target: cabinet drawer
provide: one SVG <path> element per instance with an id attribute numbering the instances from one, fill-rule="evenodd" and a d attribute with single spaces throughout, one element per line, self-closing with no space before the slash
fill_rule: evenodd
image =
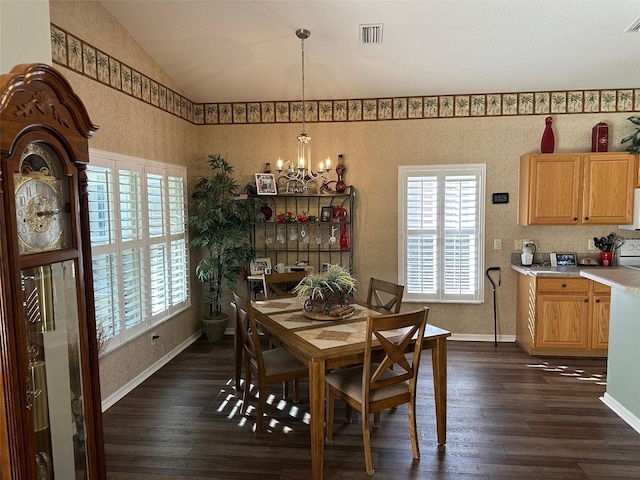
<path id="1" fill-rule="evenodd" d="M 610 294 L 611 292 L 611 287 L 608 286 L 598 282 L 593 281 L 593 292 L 596 294 Z"/>
<path id="2" fill-rule="evenodd" d="M 538 278 L 537 289 L 539 293 L 552 293 L 556 294 L 569 293 L 583 293 L 587 294 L 589 291 L 589 280 L 585 278 L 571 277 L 562 277 L 558 278 Z"/>

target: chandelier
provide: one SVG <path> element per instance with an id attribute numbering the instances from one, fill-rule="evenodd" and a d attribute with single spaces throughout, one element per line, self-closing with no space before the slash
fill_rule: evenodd
<path id="1" fill-rule="evenodd" d="M 278 160 L 277 167 L 277 171 L 280 176 L 278 179 L 278 183 L 285 186 L 285 193 L 302 193 L 307 192 L 309 183 L 317 184 L 319 179 L 323 178 L 330 170 L 330 160 L 326 159 L 326 165 L 321 162 L 319 170 L 313 173 L 311 161 L 311 136 L 307 134 L 306 129 L 305 79 L 305 64 L 304 41 L 310 36 L 311 32 L 306 29 L 298 29 L 295 34 L 301 41 L 301 54 L 302 60 L 301 64 L 302 92 L 302 131 L 297 137 L 297 161 L 283 164 L 282 160 Z"/>

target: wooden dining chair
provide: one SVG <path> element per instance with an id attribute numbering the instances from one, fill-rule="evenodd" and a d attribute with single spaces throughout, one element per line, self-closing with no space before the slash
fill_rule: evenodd
<path id="1" fill-rule="evenodd" d="M 261 345 L 260 338 L 253 308 L 248 300 L 239 296 L 234 292 L 234 302 L 237 313 L 240 317 L 239 326 L 243 344 L 243 353 L 245 360 L 245 378 L 242 407 L 242 413 L 245 414 L 248 407 L 252 374 L 256 375 L 259 396 L 256 423 L 255 436 L 260 437 L 262 433 L 262 426 L 267 394 L 266 389 L 267 385 L 286 382 L 294 380 L 294 402 L 299 401 L 299 388 L 298 379 L 308 377 L 308 366 L 300 362 L 287 351 L 282 348 L 263 350 Z"/>
<path id="2" fill-rule="evenodd" d="M 274 298 L 278 297 L 291 296 L 293 288 L 307 275 L 307 271 L 299 271 L 295 272 L 263 274 L 263 284 L 265 296 L 267 298 Z"/>
<path id="3" fill-rule="evenodd" d="M 383 280 L 370 277 L 369 288 L 366 303 L 371 306 L 380 307 L 393 313 L 399 313 L 401 307 L 404 288 L 404 286 L 396 284 Z"/>
<path id="4" fill-rule="evenodd" d="M 374 474 L 371 452 L 370 429 L 370 414 L 395 406 L 408 403 L 409 428 L 414 460 L 420 458 L 416 418 L 416 391 L 422 344 L 429 308 L 424 309 L 406 313 L 392 314 L 367 318 L 367 330 L 363 364 L 359 366 L 336 370 L 326 375 L 326 396 L 327 400 L 326 421 L 326 442 L 331 443 L 333 439 L 334 403 L 336 396 L 341 398 L 351 407 L 362 413 L 362 429 L 366 469 L 368 475 Z M 372 359 L 372 353 L 379 343 L 384 355 L 379 364 Z M 374 428 L 378 428 L 379 416 L 374 419 Z"/>

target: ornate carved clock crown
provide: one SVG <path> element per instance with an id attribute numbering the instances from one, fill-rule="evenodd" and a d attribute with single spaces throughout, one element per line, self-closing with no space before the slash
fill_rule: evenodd
<path id="1" fill-rule="evenodd" d="M 3 226 L 0 249 L 0 478 L 49 480 L 71 478 L 106 479 L 102 423 L 89 234 L 86 168 L 88 161 L 88 140 L 98 128 L 91 123 L 84 105 L 61 74 L 46 64 L 18 65 L 0 80 L 0 222 Z"/>

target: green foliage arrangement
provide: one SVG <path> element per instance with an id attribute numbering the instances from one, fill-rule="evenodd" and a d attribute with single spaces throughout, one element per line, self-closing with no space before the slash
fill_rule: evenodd
<path id="1" fill-rule="evenodd" d="M 206 299 L 210 306 L 209 315 L 213 317 L 220 317 L 222 313 L 222 303 L 226 294 L 233 289 L 247 263 L 255 258 L 255 248 L 251 238 L 252 225 L 257 220 L 265 220 L 260 211 L 261 202 L 256 198 L 240 194 L 240 188 L 233 176 L 233 166 L 218 154 L 209 156 L 208 162 L 213 174 L 200 179 L 192 196 L 196 212 L 189 220 L 193 230 L 191 245 L 205 249 L 205 256 L 196 267 L 196 274 L 199 281 L 207 284 L 207 295 Z"/>
<path id="2" fill-rule="evenodd" d="M 622 145 L 623 144 L 630 141 L 630 145 L 627 147 L 627 151 L 633 154 L 640 154 L 640 127 L 637 127 L 635 133 L 621 140 Z M 627 119 L 635 124 L 640 126 L 640 116 L 632 116 Z"/>
<path id="3" fill-rule="evenodd" d="M 327 299 L 331 294 L 342 295 L 351 295 L 355 293 L 356 279 L 345 269 L 339 265 L 331 265 L 326 272 L 308 275 L 295 287 L 293 291 L 300 299 L 304 298 L 315 299 Z"/>

